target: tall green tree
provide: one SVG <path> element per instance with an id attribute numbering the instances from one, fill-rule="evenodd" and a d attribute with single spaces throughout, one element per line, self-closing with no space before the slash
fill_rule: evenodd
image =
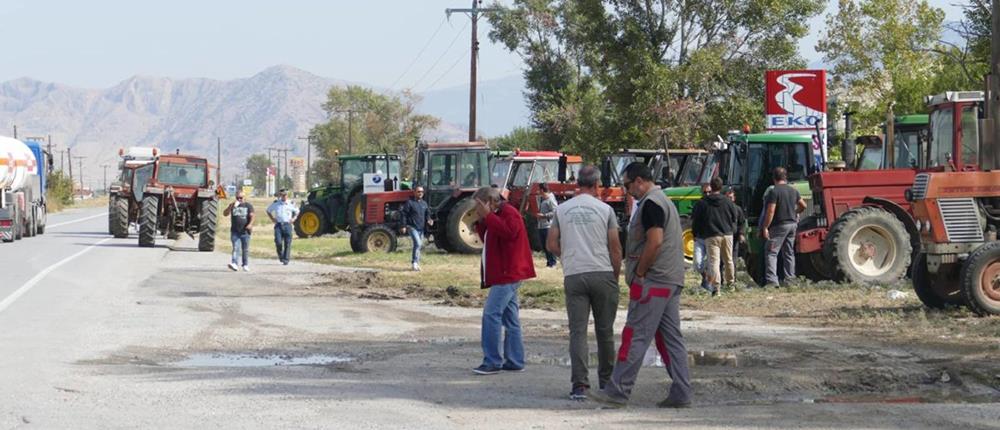
<path id="1" fill-rule="evenodd" d="M 424 131 L 437 126 L 441 120 L 429 115 L 417 114 L 414 109 L 420 98 L 409 92 L 398 94 L 382 94 L 368 88 L 353 86 L 335 87 L 328 92 L 327 102 L 322 105 L 330 120 L 313 127 L 311 131 L 318 153 L 313 172 L 320 183 L 333 179 L 336 168 L 337 154 L 358 153 L 386 153 L 402 155 L 405 166 L 411 164 L 416 142 Z"/>
<path id="2" fill-rule="evenodd" d="M 518 0 L 491 16 L 494 29 L 489 36 L 525 58 L 527 93 L 535 124 L 550 142 L 599 154 L 617 147 L 694 146 L 745 122 L 763 124 L 763 74 L 766 69 L 804 66 L 796 48 L 798 39 L 806 35 L 805 21 L 822 11 L 824 0 Z"/>
<path id="3" fill-rule="evenodd" d="M 912 113 L 925 111 L 923 97 L 936 91 L 935 83 L 945 65 L 938 51 L 944 13 L 941 9 L 934 8 L 925 0 L 839 0 L 839 12 L 827 17 L 827 29 L 816 49 L 824 54 L 824 59 L 833 66 L 833 72 L 843 86 L 848 99 L 858 113 L 857 120 L 860 128 L 873 128 L 883 121 L 890 105 L 896 113 Z"/>
<path id="4" fill-rule="evenodd" d="M 271 163 L 266 154 L 258 153 L 252 155 L 246 159 L 245 165 L 250 179 L 251 179 L 256 190 L 264 190 L 266 186 L 266 172 Z"/>
<path id="5" fill-rule="evenodd" d="M 942 37 L 939 47 L 934 51 L 942 57 L 943 66 L 935 85 L 940 90 L 964 90 L 982 88 L 984 76 L 988 73 L 990 59 L 992 2 L 988 0 L 969 0 L 963 7 L 964 18 L 958 22 L 945 24 L 946 31 L 957 36 L 959 40 L 949 37 Z"/>
<path id="6" fill-rule="evenodd" d="M 523 127 L 517 127 L 507 134 L 495 138 L 490 141 L 490 147 L 497 150 L 512 151 L 517 149 L 526 150 L 536 150 L 541 149 L 544 145 L 543 139 L 541 133 L 533 128 Z"/>

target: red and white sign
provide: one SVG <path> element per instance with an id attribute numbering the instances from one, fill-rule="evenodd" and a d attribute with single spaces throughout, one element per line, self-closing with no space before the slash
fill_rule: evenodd
<path id="1" fill-rule="evenodd" d="M 826 70 L 792 70 L 790 71 L 767 71 L 765 78 L 765 99 L 766 126 L 767 132 L 807 134 L 814 136 L 814 148 L 819 151 L 826 160 L 827 110 Z M 820 131 L 819 139 L 815 138 L 817 124 Z"/>

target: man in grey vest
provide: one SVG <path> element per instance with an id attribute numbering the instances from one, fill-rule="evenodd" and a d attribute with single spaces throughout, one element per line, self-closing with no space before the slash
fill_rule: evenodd
<path id="1" fill-rule="evenodd" d="M 627 403 L 645 355 L 654 339 L 659 350 L 665 352 L 663 359 L 672 382 L 666 399 L 658 403 L 658 407 L 681 408 L 690 406 L 692 396 L 687 362 L 688 356 L 680 329 L 679 302 L 684 280 L 685 266 L 682 247 L 682 232 L 679 217 L 675 207 L 653 181 L 649 168 L 641 162 L 634 162 L 625 168 L 623 186 L 630 195 L 639 201 L 638 212 L 630 223 L 626 248 L 626 282 L 629 286 L 628 314 L 616 363 L 610 380 L 604 389 L 590 394 L 593 399 L 612 406 L 621 407 Z"/>
<path id="2" fill-rule="evenodd" d="M 619 298 L 618 279 L 621 267 L 622 249 L 619 239 L 618 221 L 613 209 L 607 204 L 596 198 L 600 171 L 593 166 L 585 166 L 580 169 L 577 179 L 579 190 L 576 196 L 557 207 L 550 228 L 546 246 L 550 252 L 561 257 L 563 267 L 565 296 L 570 336 L 569 344 L 571 367 L 571 386 L 570 399 L 583 401 L 589 388 L 588 367 L 589 356 L 587 334 L 590 314 L 593 310 L 598 350 L 598 379 L 600 388 L 604 388 L 611 376 L 615 358 L 613 329 Z"/>

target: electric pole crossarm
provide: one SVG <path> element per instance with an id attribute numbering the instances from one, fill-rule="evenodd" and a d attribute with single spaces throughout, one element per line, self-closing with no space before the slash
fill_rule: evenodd
<path id="1" fill-rule="evenodd" d="M 447 8 L 445 11 L 448 17 L 453 13 L 466 13 L 470 16 L 472 25 L 471 36 L 471 55 L 470 76 L 469 141 L 476 141 L 476 103 L 477 81 L 477 63 L 479 47 L 478 36 L 478 20 L 481 13 L 497 11 L 499 9 L 493 8 L 483 8 L 479 7 L 480 0 L 472 0 L 472 7 L 467 9 L 465 8 Z"/>

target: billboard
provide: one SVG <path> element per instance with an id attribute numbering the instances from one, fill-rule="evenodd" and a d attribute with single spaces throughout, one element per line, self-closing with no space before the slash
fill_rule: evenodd
<path id="1" fill-rule="evenodd" d="M 765 102 L 766 128 L 768 132 L 813 135 L 813 144 L 817 154 L 817 163 L 821 164 L 827 157 L 827 105 L 826 70 L 782 70 L 780 71 L 767 71 L 765 78 Z M 817 124 L 820 131 L 818 139 L 816 135 Z"/>

